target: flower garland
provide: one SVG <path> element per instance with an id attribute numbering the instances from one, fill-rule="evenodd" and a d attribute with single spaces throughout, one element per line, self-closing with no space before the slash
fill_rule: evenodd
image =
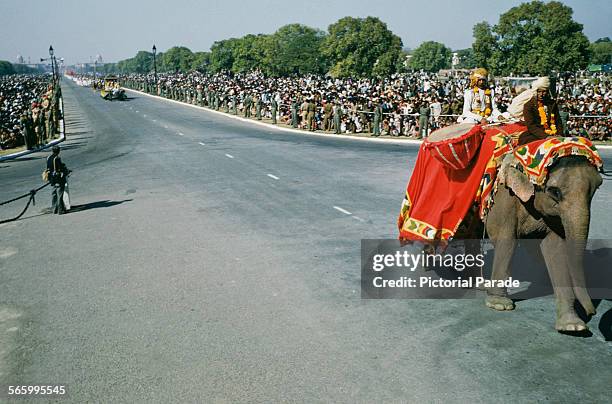
<path id="1" fill-rule="evenodd" d="M 490 89 L 486 89 L 485 91 L 484 89 L 485 97 L 485 103 L 484 107 L 485 107 L 484 111 L 481 110 L 481 108 L 477 108 L 473 109 L 474 113 L 486 118 L 490 116 L 492 112 L 491 94 L 491 90 Z M 479 90 L 481 90 L 477 87 L 474 87 L 473 91 L 476 97 L 477 96 L 479 95 Z"/>
<path id="2" fill-rule="evenodd" d="M 548 119 L 546 109 L 544 105 L 541 101 L 538 101 L 538 110 L 540 118 L 540 122 L 546 134 L 551 135 L 555 135 L 557 132 L 555 121 L 555 117 L 552 112 L 550 116 L 550 120 Z"/>

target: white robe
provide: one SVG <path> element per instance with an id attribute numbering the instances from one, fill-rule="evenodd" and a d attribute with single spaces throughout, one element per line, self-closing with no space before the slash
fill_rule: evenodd
<path id="1" fill-rule="evenodd" d="M 480 123 L 483 117 L 480 115 L 471 111 L 476 107 L 480 107 L 481 110 L 485 108 L 485 90 L 479 88 L 478 97 L 477 99 L 473 88 L 468 88 L 464 94 L 464 103 L 462 115 L 459 117 L 458 122 L 465 123 Z M 500 114 L 495 102 L 495 97 L 494 90 L 491 89 L 491 115 L 485 119 L 490 123 L 495 122 Z"/>

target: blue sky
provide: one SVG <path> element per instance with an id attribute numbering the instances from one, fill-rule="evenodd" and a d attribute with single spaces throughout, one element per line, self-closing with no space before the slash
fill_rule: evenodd
<path id="1" fill-rule="evenodd" d="M 327 0 L 259 0 L 255 1 L 137 0 L 0 0 L 0 59 L 15 61 L 18 54 L 33 60 L 46 56 L 49 44 L 53 44 L 58 56 L 64 57 L 68 63 L 86 62 L 100 53 L 106 61 L 115 61 L 133 56 L 137 50 L 149 50 L 154 42 L 160 52 L 174 45 L 184 45 L 193 50 L 208 50 L 214 41 L 254 33 L 271 33 L 285 24 L 300 23 L 326 30 L 329 25 L 344 16 L 363 17 L 370 15 L 378 17 L 396 34 L 401 37 L 405 47 L 415 47 L 425 40 L 437 40 L 454 49 L 470 47 L 472 40 L 472 27 L 477 22 L 485 20 L 493 24 L 497 22 L 499 15 L 522 1 L 516 0 L 422 0 L 377 0 Z M 590 40 L 612 35 L 612 0 L 564 0 L 574 11 L 574 19 L 584 25 L 584 31 Z"/>

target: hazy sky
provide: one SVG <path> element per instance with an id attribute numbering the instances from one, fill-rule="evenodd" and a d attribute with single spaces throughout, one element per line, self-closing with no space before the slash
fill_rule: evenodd
<path id="1" fill-rule="evenodd" d="M 472 40 L 472 26 L 483 19 L 495 25 L 500 15 L 521 0 L 371 0 L 367 1 L 355 0 L 259 0 L 253 1 L 141 0 L 0 0 L 0 59 L 15 62 L 17 55 L 34 60 L 48 55 L 49 44 L 53 44 L 57 55 L 66 59 L 67 63 L 88 62 L 99 53 L 107 62 L 133 57 L 137 50 L 150 50 L 154 42 L 160 52 L 174 45 L 185 45 L 193 51 L 208 50 L 214 41 L 254 33 L 271 33 L 285 24 L 300 23 L 326 30 L 330 24 L 345 16 L 364 17 L 369 15 L 379 17 L 396 34 L 400 36 L 405 47 L 414 48 L 427 39 L 439 41 L 454 49 L 470 47 Z M 574 19 L 584 25 L 584 31 L 590 40 L 612 35 L 612 0 L 562 0 L 574 9 Z"/>

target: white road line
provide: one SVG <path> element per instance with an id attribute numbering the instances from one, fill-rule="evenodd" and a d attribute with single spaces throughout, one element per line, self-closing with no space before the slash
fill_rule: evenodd
<path id="1" fill-rule="evenodd" d="M 205 143 L 199 142 L 200 145 L 205 146 Z"/>
<path id="2" fill-rule="evenodd" d="M 365 220 L 357 216 L 351 216 L 356 220 L 357 220 L 361 222 L 365 222 Z"/>
<path id="3" fill-rule="evenodd" d="M 225 154 L 225 156 L 231 159 L 235 158 L 234 157 L 234 156 L 229 154 Z"/>
<path id="4" fill-rule="evenodd" d="M 142 116 L 146 118 L 148 116 L 146 114 L 142 114 L 144 115 Z"/>
<path id="5" fill-rule="evenodd" d="M 276 176 L 271 174 L 267 174 L 267 176 L 273 179 L 278 180 L 279 180 L 279 177 Z"/>
<path id="6" fill-rule="evenodd" d="M 157 122 L 157 120 L 153 119 L 153 122 Z"/>
<path id="7" fill-rule="evenodd" d="M 343 213 L 348 215 L 352 215 L 352 213 L 342 208 L 337 206 L 333 206 L 333 208 Z"/>
<path id="8" fill-rule="evenodd" d="M 170 128 L 166 125 L 164 125 L 164 128 L 166 129 Z"/>
<path id="9" fill-rule="evenodd" d="M 178 135 L 183 136 L 184 136 L 184 134 L 180 132 L 178 132 Z"/>

